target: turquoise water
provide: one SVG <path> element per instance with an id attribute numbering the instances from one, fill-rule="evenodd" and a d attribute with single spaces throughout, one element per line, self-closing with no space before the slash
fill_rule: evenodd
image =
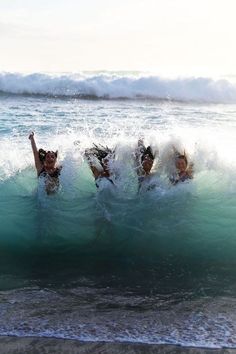
<path id="1" fill-rule="evenodd" d="M 223 346 L 236 347 L 234 307 L 236 290 L 235 272 L 236 228 L 236 147 L 235 143 L 236 121 L 236 105 L 219 103 L 201 103 L 148 99 L 82 99 L 70 97 L 53 97 L 33 95 L 17 95 L 2 93 L 0 99 L 0 267 L 0 305 L 3 315 L 0 321 L 0 334 L 38 335 L 95 340 L 114 340 L 159 343 L 178 343 L 184 345 Z M 59 161 L 63 166 L 60 191 L 55 196 L 47 196 L 42 185 L 37 179 L 28 135 L 33 129 L 39 148 L 59 150 Z M 89 168 L 83 157 L 84 149 L 94 142 L 116 147 L 115 171 L 119 174 L 115 187 L 106 181 L 97 191 Z M 147 145 L 151 144 L 159 153 L 153 176 L 156 186 L 152 191 L 138 191 L 137 179 L 132 156 L 139 136 L 143 136 Z M 194 164 L 194 180 L 172 188 L 168 181 L 168 151 L 173 144 L 186 150 Z"/>

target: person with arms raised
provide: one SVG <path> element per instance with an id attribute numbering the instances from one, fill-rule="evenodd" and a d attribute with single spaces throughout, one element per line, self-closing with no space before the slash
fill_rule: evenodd
<path id="1" fill-rule="evenodd" d="M 45 186 L 45 190 L 48 195 L 57 192 L 59 188 L 60 184 L 59 178 L 62 167 L 57 165 L 57 161 L 58 153 L 57 151 L 47 151 L 43 149 L 37 149 L 36 143 L 34 137 L 34 131 L 29 136 L 34 157 L 35 167 L 37 171 L 37 176 L 40 178 L 44 178 Z"/>

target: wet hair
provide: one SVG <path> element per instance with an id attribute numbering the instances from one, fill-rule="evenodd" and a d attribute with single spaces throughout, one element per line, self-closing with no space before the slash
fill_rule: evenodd
<path id="1" fill-rule="evenodd" d="M 98 145 L 94 144 L 93 143 L 94 147 L 88 150 L 88 153 L 94 155 L 99 161 L 103 166 L 103 159 L 107 157 L 109 155 L 114 154 L 114 149 L 113 151 L 106 146 L 106 147 L 100 144 Z"/>
<path id="2" fill-rule="evenodd" d="M 43 163 L 45 161 L 46 157 L 47 154 L 49 153 L 53 153 L 57 159 L 58 152 L 56 151 L 57 152 L 51 151 L 47 151 L 41 148 L 40 148 L 38 152 L 40 161 Z"/>
<path id="3" fill-rule="evenodd" d="M 149 146 L 146 148 L 143 146 L 141 150 L 141 161 L 142 163 L 147 155 L 151 160 L 155 161 L 154 160 L 155 156 L 151 147 L 152 146 Z"/>

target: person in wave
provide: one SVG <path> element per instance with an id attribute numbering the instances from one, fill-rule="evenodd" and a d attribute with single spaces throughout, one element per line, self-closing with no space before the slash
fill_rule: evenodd
<path id="1" fill-rule="evenodd" d="M 46 151 L 42 149 L 38 150 L 35 141 L 34 136 L 34 132 L 32 132 L 29 136 L 29 138 L 31 142 L 32 149 L 34 157 L 35 165 L 37 172 L 38 177 L 40 178 L 44 178 L 45 184 L 45 188 L 47 195 L 55 193 L 58 189 L 60 185 L 59 178 L 62 167 L 63 166 L 57 166 L 57 158 L 58 152 L 50 151 Z"/>
<path id="2" fill-rule="evenodd" d="M 184 182 L 188 180 L 193 179 L 193 164 L 188 162 L 188 161 L 185 151 L 184 154 L 180 154 L 177 150 L 173 149 L 175 150 L 175 164 L 176 172 L 169 178 L 170 182 L 174 185 L 176 185 L 180 182 Z"/>
<path id="3" fill-rule="evenodd" d="M 99 188 L 100 182 L 105 179 L 109 181 L 112 185 L 114 185 L 113 176 L 111 169 L 111 165 L 114 160 L 115 154 L 116 153 L 107 147 L 108 146 L 105 147 L 99 144 L 100 145 L 92 144 L 95 146 L 92 148 L 86 149 L 85 152 L 85 156 L 87 160 L 95 179 L 95 184 L 97 188 Z"/>
<path id="4" fill-rule="evenodd" d="M 139 191 L 145 183 L 147 191 L 152 189 L 155 188 L 156 184 L 151 182 L 152 176 L 151 171 L 154 163 L 155 155 L 151 147 L 152 146 L 145 147 L 143 140 L 144 139 L 139 139 L 138 144 L 138 146 L 135 152 L 136 169 L 138 177 Z"/>

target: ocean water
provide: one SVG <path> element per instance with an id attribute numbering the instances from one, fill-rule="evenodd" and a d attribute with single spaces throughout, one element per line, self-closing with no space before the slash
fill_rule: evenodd
<path id="1" fill-rule="evenodd" d="M 0 305 L 0 335 L 35 336 L 55 337 L 94 341 L 161 343 L 210 347 L 236 347 L 236 217 L 236 87 L 232 78 L 214 80 L 209 78 L 165 79 L 152 75 L 132 73 L 32 74 L 1 73 L 0 78 Z M 38 147 L 59 151 L 59 163 L 63 166 L 60 189 L 56 195 L 46 196 L 42 182 L 37 180 L 28 134 L 33 130 Z M 98 190 L 83 155 L 85 149 L 94 143 L 100 143 L 116 149 L 116 157 L 112 167 L 118 176 L 115 186 L 105 180 Z M 150 191 L 142 190 L 139 194 L 133 155 L 139 137 L 143 137 L 146 145 L 150 144 L 157 153 L 152 179 L 156 186 Z M 190 161 L 194 163 L 194 180 L 174 187 L 168 182 L 169 164 L 169 153 L 174 146 L 187 153 Z"/>

